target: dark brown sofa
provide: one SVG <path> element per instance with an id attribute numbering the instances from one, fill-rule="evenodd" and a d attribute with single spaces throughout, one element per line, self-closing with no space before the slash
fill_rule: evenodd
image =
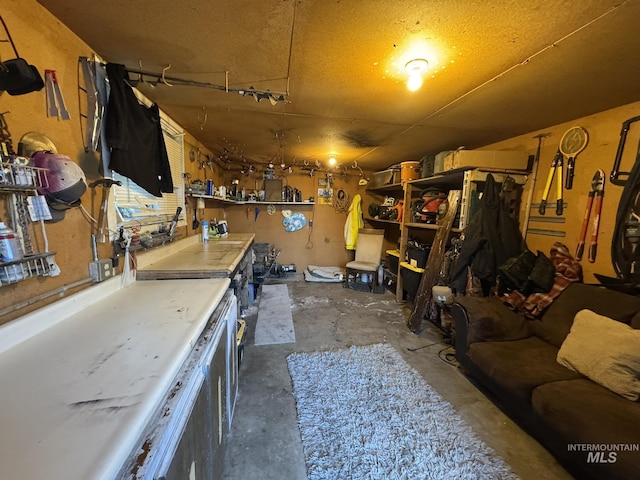
<path id="1" fill-rule="evenodd" d="M 455 325 L 455 342 L 456 356 L 462 368 L 492 400 L 552 453 L 565 468 L 577 478 L 610 479 L 640 479 L 640 451 L 632 451 L 640 446 L 640 402 L 627 399 L 557 362 L 557 353 L 570 330 L 577 311 L 587 309 L 629 325 L 635 329 L 640 329 L 640 298 L 603 288 L 576 283 L 570 285 L 537 320 L 528 320 L 509 309 L 496 297 L 458 297 L 452 308 Z"/>

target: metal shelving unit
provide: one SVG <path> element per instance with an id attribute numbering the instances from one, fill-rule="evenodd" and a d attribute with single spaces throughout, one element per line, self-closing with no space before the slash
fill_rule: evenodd
<path id="1" fill-rule="evenodd" d="M 12 229 L 20 235 L 25 253 L 23 258 L 5 262 L 0 262 L 0 286 L 16 283 L 28 278 L 49 275 L 56 266 L 52 258 L 56 252 L 45 252 L 39 253 L 33 252 L 28 229 L 27 195 L 37 195 L 38 188 L 44 188 L 48 186 L 44 169 L 13 162 L 0 162 L 0 196 L 6 196 L 5 200 L 9 203 L 7 210 L 12 213 L 12 221 L 10 222 Z"/>

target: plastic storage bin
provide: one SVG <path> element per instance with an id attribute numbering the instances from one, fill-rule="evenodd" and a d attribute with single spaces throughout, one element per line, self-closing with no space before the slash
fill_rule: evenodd
<path id="1" fill-rule="evenodd" d="M 407 252 L 408 262 L 411 266 L 423 269 L 425 268 L 430 250 L 430 247 L 426 246 L 422 246 L 411 244 L 407 244 Z"/>
<path id="2" fill-rule="evenodd" d="M 400 262 L 400 273 L 402 280 L 402 286 L 404 291 L 409 299 L 415 299 L 424 269 L 413 266 L 407 262 Z"/>
<path id="3" fill-rule="evenodd" d="M 397 250 L 388 250 L 386 251 L 387 257 L 387 265 L 388 269 L 392 272 L 397 273 L 399 265 L 399 251 Z"/>

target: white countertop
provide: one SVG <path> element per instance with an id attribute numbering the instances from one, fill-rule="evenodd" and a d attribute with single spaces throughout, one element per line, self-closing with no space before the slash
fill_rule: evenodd
<path id="1" fill-rule="evenodd" d="M 199 279 L 134 282 L 83 308 L 70 309 L 73 313 L 65 319 L 53 321 L 51 327 L 34 329 L 35 334 L 12 342 L 0 355 L 0 479 L 63 479 L 68 480 L 109 479 L 115 476 L 135 446 L 136 440 L 171 386 L 177 372 L 229 286 L 229 279 Z M 28 325 L 23 323 L 19 327 L 9 326 L 11 330 L 29 332 Z M 14 322 L 29 322 L 28 317 Z M 5 332 L 0 327 L 0 341 Z M 72 297 L 58 302 L 72 301 Z"/>

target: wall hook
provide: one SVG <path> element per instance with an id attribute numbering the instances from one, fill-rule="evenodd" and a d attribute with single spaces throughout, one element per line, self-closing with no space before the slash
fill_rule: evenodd
<path id="1" fill-rule="evenodd" d="M 138 62 L 139 64 L 140 73 L 138 73 L 138 82 L 140 83 L 144 83 L 144 79 L 142 74 L 141 71 L 143 70 L 142 61 L 140 58 Z"/>
<path id="2" fill-rule="evenodd" d="M 167 82 L 165 76 L 166 71 L 170 69 L 171 68 L 171 64 L 168 64 L 167 66 L 162 69 L 161 80 L 164 84 L 171 87 L 173 85 Z"/>
<path id="3" fill-rule="evenodd" d="M 202 106 L 203 115 L 202 118 L 198 114 L 196 117 L 197 122 L 200 124 L 200 129 L 204 131 L 204 127 L 207 121 L 208 116 L 207 114 L 204 106 Z"/>

